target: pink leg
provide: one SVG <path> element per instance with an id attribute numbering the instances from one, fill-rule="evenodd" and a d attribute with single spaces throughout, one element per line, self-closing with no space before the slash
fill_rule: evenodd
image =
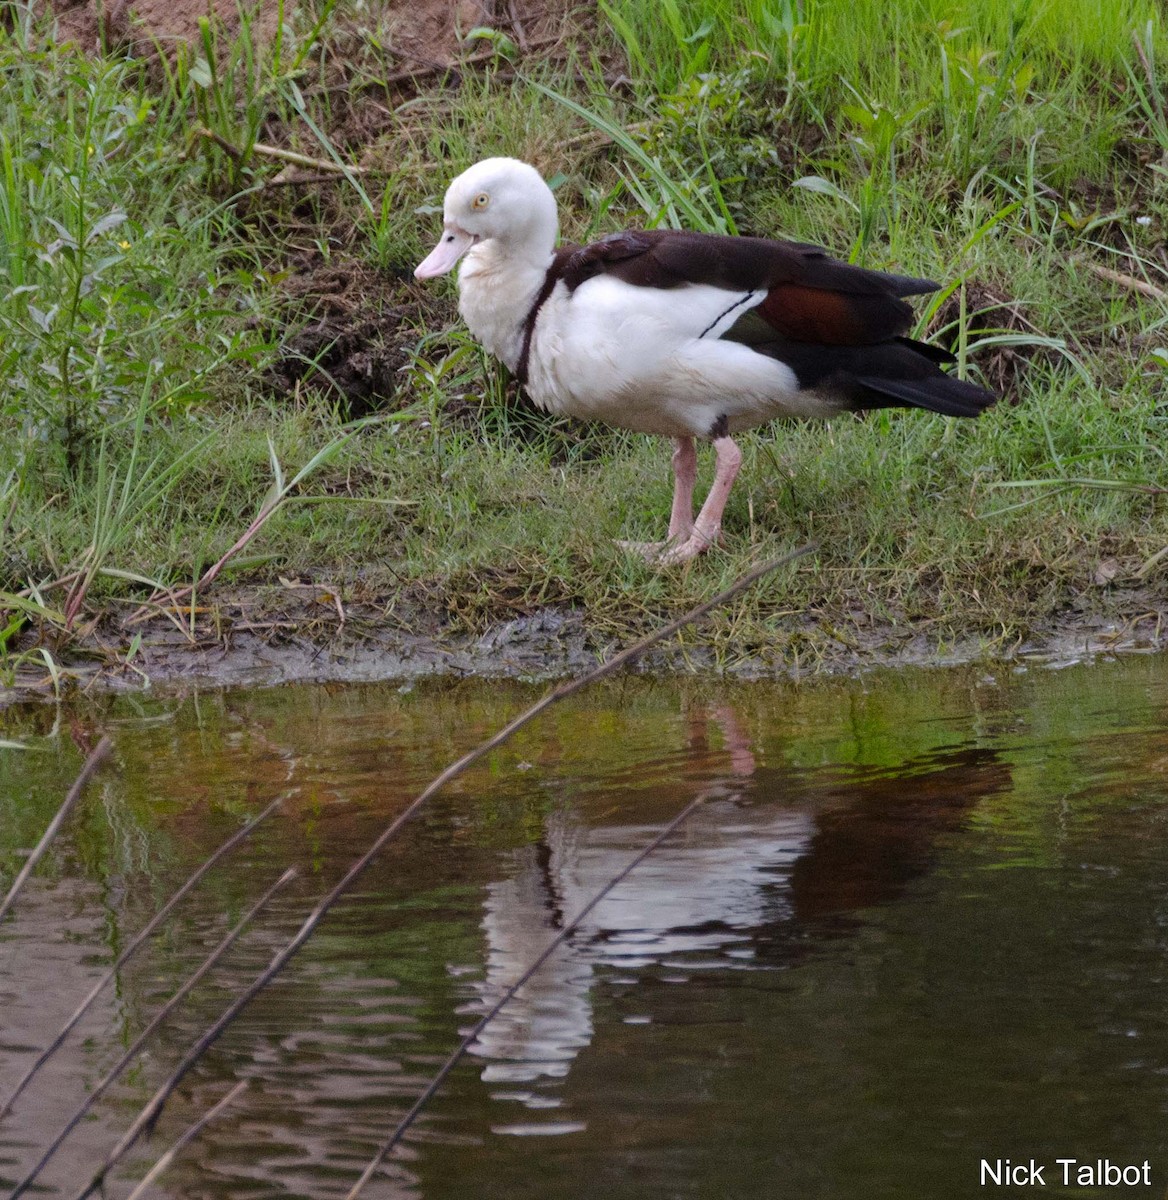
<path id="1" fill-rule="evenodd" d="M 740 467 L 742 458 L 741 452 L 728 435 L 713 440 L 716 457 L 715 478 L 705 502 L 702 507 L 688 539 L 661 555 L 659 561 L 664 564 L 685 561 L 703 552 L 719 538 L 722 516 L 732 487 Z"/>
<path id="2" fill-rule="evenodd" d="M 679 437 L 674 439 L 674 452 L 672 457 L 675 485 L 668 537 L 668 542 L 675 545 L 685 541 L 690 537 L 694 526 L 693 511 L 693 495 L 696 478 L 697 457 L 693 437 Z"/>
<path id="3" fill-rule="evenodd" d="M 641 556 L 650 561 L 656 561 L 666 552 L 688 542 L 692 535 L 694 526 L 693 507 L 693 494 L 696 480 L 697 464 L 696 450 L 693 437 L 674 437 L 674 450 L 672 460 L 675 482 L 670 522 L 667 540 L 663 542 L 643 542 L 621 541 L 617 543 L 624 549 Z"/>

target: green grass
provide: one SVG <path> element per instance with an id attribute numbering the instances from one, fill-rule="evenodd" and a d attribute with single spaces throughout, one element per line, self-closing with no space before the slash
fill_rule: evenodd
<path id="1" fill-rule="evenodd" d="M 1166 445 L 1168 148 L 1164 29 L 1151 2 L 873 3 L 869 0 L 612 2 L 603 57 L 569 44 L 502 77 L 487 66 L 400 99 L 384 81 L 398 69 L 382 31 L 326 5 L 267 47 L 205 27 L 200 44 L 152 77 L 134 62 L 87 59 L 26 26 L 0 33 L 0 683 L 32 664 L 55 672 L 101 613 L 126 614 L 154 593 L 212 605 L 222 585 L 262 587 L 286 573 L 314 576 L 396 612 L 421 603 L 464 630 L 546 603 L 579 606 L 603 635 L 625 637 L 718 589 L 758 560 L 815 536 L 819 559 L 749 597 L 704 632 L 726 658 L 757 651 L 804 660 L 861 641 L 874 621 L 893 643 L 924 629 L 938 643 L 970 635 L 1003 649 L 1072 606 L 1124 612 L 1125 598 L 1096 580 L 1155 587 L 1167 566 Z M 669 510 L 668 447 L 660 441 L 548 419 L 516 402 L 503 375 L 457 326 L 449 282 L 422 289 L 408 275 L 435 235 L 444 185 L 475 159 L 502 152 L 533 160 L 555 182 L 566 236 L 581 240 L 629 223 L 668 224 L 813 240 L 856 262 L 938 278 L 945 288 L 920 304 L 920 335 L 953 347 L 963 374 L 1006 389 L 1008 399 L 976 424 L 896 411 L 819 426 L 779 425 L 742 438 L 746 463 L 726 517 L 727 547 L 684 569 L 658 571 L 620 552 L 613 539 L 659 537 Z M 268 368 L 310 309 L 285 295 L 290 274 L 309 260 L 384 281 L 374 314 L 403 363 L 390 419 L 343 431 L 345 407 L 325 381 L 281 392 Z M 265 143 L 344 169 L 337 183 L 279 187 Z M 631 95 L 599 82 L 619 64 L 632 74 Z M 125 655 L 135 632 L 115 625 L 109 635 Z"/>

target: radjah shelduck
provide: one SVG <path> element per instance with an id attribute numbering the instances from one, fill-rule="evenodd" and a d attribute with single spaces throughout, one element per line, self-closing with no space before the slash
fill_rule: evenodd
<path id="1" fill-rule="evenodd" d="M 719 539 L 722 516 L 742 458 L 732 435 L 777 418 L 819 418 L 889 406 L 913 407 L 957 417 L 976 417 L 996 400 L 994 393 L 945 373 L 940 365 L 954 360 L 946 351 L 904 337 L 914 315 L 903 297 L 937 290 L 934 282 L 859 268 L 834 259 L 817 246 L 758 238 L 661 230 L 616 232 L 584 247 L 558 244 L 558 218 L 555 197 L 536 169 L 513 158 L 483 159 L 456 178 L 446 190 L 442 239 L 415 271 L 417 278 L 439 277 L 459 263 L 459 310 L 471 333 L 519 379 L 534 402 L 546 411 L 673 438 L 674 495 L 667 539 L 637 548 L 659 562 L 681 562 L 702 553 Z M 716 456 L 715 480 L 695 520 L 696 438 L 711 440 Z"/>

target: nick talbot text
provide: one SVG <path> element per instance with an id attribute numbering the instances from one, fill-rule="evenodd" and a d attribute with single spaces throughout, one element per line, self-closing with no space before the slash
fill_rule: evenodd
<path id="1" fill-rule="evenodd" d="M 1151 1186 L 1150 1160 L 1137 1164 L 1114 1163 L 1109 1159 L 1082 1161 L 1072 1158 L 1058 1158 L 1052 1163 L 1039 1163 L 1032 1158 L 1022 1162 L 1015 1162 L 1009 1159 L 983 1159 L 980 1163 L 980 1182 L 982 1186 L 1042 1187 L 1048 1184 L 1046 1176 L 1049 1171 L 1050 1182 L 1067 1186 L 1094 1187 L 1125 1186 Z"/>

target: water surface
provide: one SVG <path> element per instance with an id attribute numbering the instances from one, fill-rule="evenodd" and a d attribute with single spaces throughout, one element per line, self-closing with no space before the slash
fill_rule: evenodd
<path id="1" fill-rule="evenodd" d="M 1164 1195 L 1168 1186 L 1168 659 L 1147 657 L 1088 667 L 919 672 L 800 685 L 620 679 L 565 701 L 439 795 L 378 860 L 287 969 L 188 1076 L 149 1142 L 112 1178 L 107 1195 L 121 1198 L 174 1138 L 240 1078 L 251 1084 L 229 1113 L 186 1151 L 151 1194 L 200 1200 L 342 1196 L 460 1037 L 609 879 L 695 795 L 705 799 L 688 824 L 603 901 L 479 1040 L 364 1196 L 388 1198 L 960 1197 L 1023 1192 L 983 1185 L 982 1160 L 1045 1165 L 1040 1195 Z M 296 929 L 319 896 L 436 772 L 527 704 L 540 689 L 469 681 L 412 686 L 312 686 L 8 710 L 1 733 L 35 749 L 0 753 L 0 883 L 7 885 L 101 732 L 115 736 L 117 767 L 103 772 L 0 933 L 0 1099 L 147 918 L 216 846 L 278 794 L 286 803 L 192 895 L 121 975 L 0 1126 L 0 1183 L 12 1187 L 123 1048 L 270 882 L 292 863 L 301 873 L 152 1042 L 147 1055 L 99 1104 L 43 1173 L 44 1195 L 72 1196 L 185 1050 Z M 1058 1159 L 1148 1165 L 1151 1187 L 1066 1187 Z"/>

